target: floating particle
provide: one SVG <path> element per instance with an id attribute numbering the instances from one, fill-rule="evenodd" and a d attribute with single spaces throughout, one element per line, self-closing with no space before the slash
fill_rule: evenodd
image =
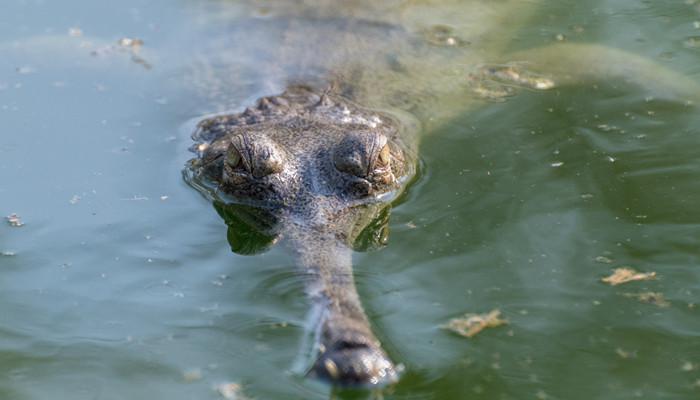
<path id="1" fill-rule="evenodd" d="M 143 40 L 125 37 L 120 39 L 119 39 L 118 43 L 122 46 L 128 47 L 132 47 L 133 50 L 137 52 L 141 45 L 143 45 Z"/>
<path id="2" fill-rule="evenodd" d="M 639 280 L 655 280 L 656 272 L 640 273 L 634 271 L 634 270 L 627 268 L 617 268 L 611 276 L 602 279 L 603 282 L 607 282 L 614 286 L 622 283 Z"/>
<path id="3" fill-rule="evenodd" d="M 241 394 L 242 389 L 242 385 L 238 383 L 234 382 L 227 382 L 214 386 L 214 390 L 216 390 L 224 399 L 231 400 L 248 400 L 248 398 Z"/>
<path id="4" fill-rule="evenodd" d="M 104 56 L 113 52 L 126 53 L 131 53 L 131 60 L 135 63 L 140 65 L 147 69 L 151 69 L 152 65 L 139 55 L 141 48 L 144 44 L 141 39 L 123 37 L 117 41 L 119 46 L 112 45 L 99 48 L 91 52 L 91 55 L 96 56 Z"/>
<path id="5" fill-rule="evenodd" d="M 471 43 L 460 38 L 454 34 L 454 30 L 450 27 L 445 25 L 434 25 L 425 31 L 424 36 L 428 43 L 434 46 L 444 47 L 467 46 L 471 44 Z"/>
<path id="6" fill-rule="evenodd" d="M 692 371 L 698 368 L 697 367 L 697 366 L 691 362 L 689 361 L 685 361 L 682 365 L 680 369 L 685 372 Z"/>
<path id="7" fill-rule="evenodd" d="M 683 42 L 683 45 L 688 48 L 700 48 L 700 36 L 694 36 L 686 38 Z"/>
<path id="8" fill-rule="evenodd" d="M 492 101 L 505 101 L 507 97 L 514 96 L 517 88 L 526 88 L 538 90 L 546 90 L 555 87 L 555 82 L 549 78 L 529 72 L 517 64 L 492 65 L 480 66 L 474 73 L 468 75 L 470 85 L 476 97 Z"/>
<path id="9" fill-rule="evenodd" d="M 81 29 L 76 27 L 70 27 L 68 31 L 69 36 L 74 37 L 78 37 L 82 36 L 83 33 Z"/>
<path id="10" fill-rule="evenodd" d="M 441 326 L 443 328 L 449 329 L 465 337 L 470 338 L 477 334 L 487 327 L 496 327 L 501 325 L 508 324 L 508 320 L 497 318 L 500 314 L 500 310 L 494 310 L 490 312 L 482 314 L 466 314 L 462 317 L 452 319 L 447 323 Z"/>
<path id="11" fill-rule="evenodd" d="M 507 83 L 515 83 L 533 89 L 544 90 L 552 88 L 556 85 L 554 83 L 551 79 L 528 72 L 519 66 L 514 64 L 509 64 L 507 65 L 493 65 L 483 67 L 481 72 L 485 75 L 502 82 Z"/>
<path id="12" fill-rule="evenodd" d="M 637 351 L 635 350 L 625 350 L 619 347 L 615 349 L 615 353 L 624 359 L 636 358 L 637 356 Z"/>
<path id="13" fill-rule="evenodd" d="M 13 215 L 7 216 L 6 217 L 7 221 L 13 226 L 19 227 L 20 226 L 24 225 L 24 222 L 21 222 L 19 219 L 19 215 L 16 213 L 11 214 Z"/>
<path id="14" fill-rule="evenodd" d="M 203 376 L 203 371 L 199 368 L 194 368 L 183 373 L 183 380 L 187 382 L 190 382 L 200 380 Z"/>
<path id="15" fill-rule="evenodd" d="M 641 301 L 645 302 L 661 307 L 666 307 L 670 306 L 670 302 L 664 298 L 663 293 L 657 292 L 647 292 L 643 293 L 623 293 L 623 295 L 628 297 L 635 298 Z"/>

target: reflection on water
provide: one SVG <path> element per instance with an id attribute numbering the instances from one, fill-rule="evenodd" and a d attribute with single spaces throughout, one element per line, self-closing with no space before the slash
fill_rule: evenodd
<path id="1" fill-rule="evenodd" d="M 431 52 L 463 51 L 463 64 L 440 63 L 438 77 L 411 76 L 416 82 L 441 81 L 456 93 L 429 120 L 430 109 L 415 107 L 428 131 L 420 144 L 421 176 L 400 206 L 391 210 L 391 232 L 381 250 L 355 253 L 357 288 L 376 332 L 393 358 L 407 366 L 400 382 L 383 393 L 385 399 L 698 398 L 700 374 L 698 288 L 698 116 L 697 107 L 643 75 L 603 75 L 541 92 L 521 87 L 503 103 L 476 99 L 464 74 L 487 64 L 538 60 L 499 58 L 549 44 L 594 43 L 621 48 L 677 74 L 679 85 L 697 86 L 697 3 L 645 4 L 620 1 L 515 3 L 473 2 L 469 13 L 456 1 L 397 4 L 398 14 L 353 10 L 402 27 L 392 41 L 415 27 L 414 45 L 439 21 L 453 29 L 462 46 L 431 46 Z M 13 1 L 5 5 L 0 21 L 3 40 L 0 79 L 0 214 L 17 214 L 24 225 L 0 224 L 0 399 L 84 398 L 116 399 L 223 398 L 214 386 L 235 382 L 248 398 L 327 398 L 330 389 L 291 372 L 304 332 L 305 302 L 302 287 L 282 254 L 275 249 L 249 257 L 231 252 L 226 226 L 212 206 L 180 179 L 190 139 L 180 134 L 182 124 L 201 115 L 238 107 L 280 88 L 276 78 L 284 74 L 235 57 L 291 28 L 296 9 L 257 8 L 238 2 L 122 2 L 114 5 L 79 1 L 70 7 L 50 3 Z M 498 309 L 511 324 L 466 339 L 439 328 L 452 317 Z M 610 285 L 601 280 L 623 266 L 659 279 Z M 395 94 L 407 60 L 394 56 L 386 81 Z M 152 68 L 132 60 L 131 49 L 118 50 L 123 37 L 143 40 L 138 53 Z M 662 307 L 629 294 L 662 293 L 669 306 Z M 254 56 L 265 62 L 277 56 L 267 48 Z M 566 71 L 534 71 L 557 81 Z M 97 57 L 89 53 L 112 46 L 116 49 Z M 251 26 L 258 29 L 252 42 L 244 35 Z M 340 393 L 341 398 L 365 398 L 371 395 Z"/>

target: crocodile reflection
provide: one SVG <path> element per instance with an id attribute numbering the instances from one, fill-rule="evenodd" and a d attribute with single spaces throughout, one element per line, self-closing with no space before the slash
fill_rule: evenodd
<path id="1" fill-rule="evenodd" d="M 248 244 L 277 243 L 290 256 L 304 278 L 313 310 L 317 356 L 307 375 L 344 386 L 365 386 L 396 381 L 399 368 L 389 358 L 374 335 L 356 292 L 352 276 L 351 255 L 356 242 L 381 242 L 386 236 L 389 204 L 402 189 L 414 171 L 413 151 L 403 139 L 415 134 L 410 119 L 364 109 L 330 93 L 316 93 L 303 87 L 292 87 L 281 95 L 262 98 L 256 108 L 249 108 L 241 114 L 217 116 L 201 121 L 194 136 L 196 143 L 193 149 L 199 156 L 189 162 L 191 183 L 201 189 L 212 188 L 226 197 L 227 202 L 215 202 L 218 211 L 227 221 L 236 220 L 252 228 L 229 234 L 234 252 L 253 253 L 258 250 Z M 239 235 L 253 236 L 246 240 Z"/>

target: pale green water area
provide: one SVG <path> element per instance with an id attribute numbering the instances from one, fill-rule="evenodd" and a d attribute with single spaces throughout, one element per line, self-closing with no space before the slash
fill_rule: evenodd
<path id="1" fill-rule="evenodd" d="M 407 399 L 700 399 L 700 82 L 700 5 L 697 0 L 523 1 L 396 1 L 311 16 L 290 2 L 164 0 L 74 1 L 5 0 L 0 7 L 0 314 L 0 399 L 293 399 L 364 398 Z M 285 55 L 277 51 L 286 31 L 302 25 L 313 32 L 317 24 L 340 30 L 349 14 L 382 24 L 429 49 L 420 60 L 456 95 L 416 98 L 423 125 L 419 176 L 391 212 L 389 243 L 382 249 L 356 253 L 353 260 L 358 291 L 374 330 L 392 359 L 406 366 L 399 382 L 378 393 L 344 391 L 334 394 L 326 384 L 303 378 L 295 361 L 301 357 L 308 306 L 303 284 L 278 248 L 253 257 L 234 254 L 227 240 L 227 226 L 210 203 L 181 179 L 194 122 L 210 113 L 242 110 L 257 98 L 284 90 Z M 517 62 L 555 82 L 556 88 L 537 90 L 509 85 L 512 97 L 480 100 L 470 79 L 483 63 Z M 510 324 L 489 328 L 468 339 L 440 326 L 454 317 L 497 310 Z M 461 45 L 438 47 L 420 33 L 436 25 L 454 28 Z M 612 285 L 601 280 L 623 266 L 655 278 Z M 14 227 L 5 217 L 15 213 L 23 225 Z M 371 88 L 380 95 L 387 90 L 380 81 Z M 654 292 L 654 301 L 637 296 Z"/>

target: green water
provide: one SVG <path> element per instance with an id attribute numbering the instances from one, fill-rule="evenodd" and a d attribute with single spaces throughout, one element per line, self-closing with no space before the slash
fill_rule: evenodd
<path id="1" fill-rule="evenodd" d="M 240 396 L 257 399 L 327 399 L 330 388 L 300 377 L 296 365 L 305 331 L 306 299 L 302 285 L 284 255 L 274 249 L 260 256 L 240 256 L 232 253 L 226 239 L 226 226 L 209 202 L 184 183 L 181 176 L 193 123 L 200 116 L 272 93 L 254 72 L 238 69 L 231 59 L 231 94 L 204 96 L 191 67 L 203 48 L 213 45 L 226 30 L 194 28 L 190 21 L 226 18 L 208 3 L 190 1 L 52 2 L 11 0 L 2 5 L 0 23 L 0 215 L 18 214 L 23 226 L 0 225 L 0 399 L 222 399 L 215 385 L 233 381 L 242 385 Z M 700 397 L 700 207 L 700 118 L 699 107 L 630 78 L 596 79 L 547 91 L 522 90 L 505 102 L 475 101 L 465 85 L 465 107 L 455 103 L 454 118 L 428 131 L 420 146 L 421 174 L 399 205 L 392 210 L 389 243 L 383 250 L 357 253 L 354 260 L 358 290 L 375 331 L 392 358 L 406 366 L 401 381 L 383 392 L 384 399 L 692 399 Z M 700 36 L 700 5 L 695 1 L 542 2 L 527 23 L 513 32 L 502 26 L 512 51 L 553 43 L 596 43 L 623 49 L 672 70 L 689 89 L 700 82 L 700 50 L 691 38 Z M 470 340 L 439 327 L 453 317 L 496 310 L 511 323 L 485 330 Z M 656 279 L 612 286 L 600 280 L 622 266 L 656 274 Z M 240 22 L 248 19 L 243 2 L 222 3 Z M 668 303 L 654 304 L 630 296 L 647 292 L 662 293 Z M 143 39 L 138 53 L 117 43 L 124 37 Z M 364 393 L 339 393 L 340 398 L 372 397 Z M 474 49 L 488 37 L 468 37 Z"/>

